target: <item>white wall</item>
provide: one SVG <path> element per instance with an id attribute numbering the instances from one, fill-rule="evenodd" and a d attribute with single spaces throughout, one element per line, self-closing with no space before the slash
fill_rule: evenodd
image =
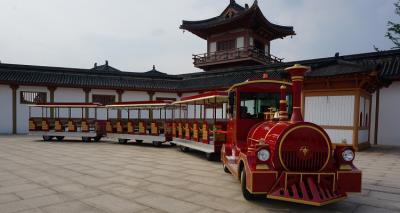
<path id="1" fill-rule="evenodd" d="M 183 109 L 182 112 L 181 117 L 179 114 L 179 109 L 177 110 L 175 110 L 175 118 L 184 118 L 185 114 L 185 112 Z M 191 118 L 193 117 L 194 111 L 194 107 L 189 106 L 188 111 L 188 117 Z M 196 92 L 192 93 L 183 93 L 181 97 L 182 98 L 192 96 L 200 94 Z M 198 114 L 200 109 L 200 108 L 198 107 L 196 110 Z"/>
<path id="2" fill-rule="evenodd" d="M 147 92 L 137 91 L 125 91 L 122 95 L 122 100 L 123 102 L 140 101 L 147 101 L 149 100 L 149 96 Z M 138 111 L 136 110 L 131 110 L 130 113 L 130 117 L 133 119 L 138 117 Z M 121 115 L 123 119 L 124 118 L 128 118 L 128 114 L 126 110 L 123 110 Z M 141 112 L 141 118 L 148 118 L 148 112 Z"/>
<path id="3" fill-rule="evenodd" d="M 92 89 L 89 95 L 89 102 L 93 102 L 92 97 L 93 94 L 98 95 L 113 95 L 115 96 L 115 100 L 118 101 L 118 95 L 116 91 L 114 90 L 106 90 Z M 107 118 L 107 110 L 105 109 L 98 109 L 97 115 L 97 119 L 100 120 L 106 120 Z M 109 117 L 110 119 L 114 119 L 117 118 L 117 111 L 115 110 L 110 110 L 109 113 Z M 94 111 L 91 111 L 89 117 L 94 117 Z"/>
<path id="4" fill-rule="evenodd" d="M 340 126 L 353 126 L 355 96 L 312 96 L 310 97 L 305 97 L 305 111 L 304 120 L 315 123 L 319 125 Z"/>
<path id="5" fill-rule="evenodd" d="M 325 129 L 330 138 L 332 143 L 341 143 L 344 141 L 348 142 L 346 143 L 348 144 L 352 144 L 353 138 L 353 130 L 345 130 L 329 129 Z"/>
<path id="6" fill-rule="evenodd" d="M 310 96 L 305 98 L 305 107 L 304 111 L 305 113 L 304 117 L 305 121 L 314 123 L 318 125 L 335 126 L 346 126 L 348 127 L 353 126 L 354 117 L 354 112 L 355 96 Z M 346 140 L 348 144 L 351 144 L 353 140 L 353 130 L 331 129 L 325 129 L 331 139 L 332 143 L 342 143 L 343 140 Z"/>
<path id="7" fill-rule="evenodd" d="M 0 85 L 0 121 L 1 119 L 0 126 L 0 134 L 12 134 L 13 121 L 12 120 L 12 90 L 9 85 Z"/>
<path id="8" fill-rule="evenodd" d="M 378 144 L 393 145 L 400 145 L 400 133 L 399 129 L 400 113 L 399 111 L 400 107 L 400 82 L 393 82 L 388 88 L 382 88 L 380 92 L 380 104 L 379 115 L 378 138 Z"/>
<path id="9" fill-rule="evenodd" d="M 20 86 L 17 91 L 17 133 L 20 134 L 27 134 L 29 130 L 29 108 L 27 104 L 21 104 L 20 96 L 20 92 L 22 91 L 35 92 L 46 92 L 47 94 L 47 100 L 49 103 L 50 99 L 50 95 L 47 89 L 47 87 L 27 86 Z M 31 112 L 31 116 L 34 117 L 40 117 L 42 116 L 42 112 L 41 108 L 32 108 Z M 48 114 L 46 115 L 50 116 L 50 110 L 48 110 Z"/>
<path id="10" fill-rule="evenodd" d="M 73 88 L 57 88 L 54 93 L 54 102 L 79 102 L 84 103 L 85 101 L 85 93 L 83 89 Z M 80 118 L 82 115 L 81 109 L 72 109 L 71 112 L 71 117 L 76 118 Z M 61 118 L 68 118 L 68 109 L 60 109 L 59 113 Z"/>
<path id="11" fill-rule="evenodd" d="M 174 99 L 179 100 L 179 97 L 177 93 L 170 93 L 156 92 L 154 96 L 154 100 L 156 100 L 156 99 L 161 97 L 162 98 L 176 98 Z M 166 115 L 167 119 L 168 119 L 172 118 L 172 110 L 167 110 Z M 159 112 L 155 113 L 154 114 L 154 118 L 159 118 Z M 164 117 L 164 113 L 163 111 L 161 115 L 162 117 L 163 119 Z"/>

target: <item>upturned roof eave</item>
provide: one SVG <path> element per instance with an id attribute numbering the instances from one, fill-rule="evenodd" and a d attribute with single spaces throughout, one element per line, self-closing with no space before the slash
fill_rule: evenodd
<path id="1" fill-rule="evenodd" d="M 268 21 L 258 6 L 259 5 L 254 3 L 252 7 L 238 14 L 238 15 L 228 19 L 223 18 L 221 15 L 208 19 L 196 21 L 191 21 L 183 20 L 180 29 L 186 30 L 191 32 L 196 35 L 204 39 L 207 37 L 205 32 L 200 32 L 203 31 L 212 30 L 219 27 L 224 27 L 225 25 L 229 25 L 234 24 L 245 19 L 253 18 L 255 17 L 260 19 L 265 26 L 263 26 L 267 29 L 269 29 L 276 34 L 275 38 L 281 38 L 292 35 L 295 35 L 295 33 L 292 26 L 286 26 L 274 24 Z"/>

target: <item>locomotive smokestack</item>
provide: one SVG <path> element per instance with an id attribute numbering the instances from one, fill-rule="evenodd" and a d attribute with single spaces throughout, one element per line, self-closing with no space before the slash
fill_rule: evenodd
<path id="1" fill-rule="evenodd" d="M 299 65 L 301 64 L 295 64 L 295 65 L 284 70 L 288 71 L 291 77 L 292 84 L 293 98 L 293 108 L 291 120 L 293 122 L 298 122 L 303 121 L 303 118 L 301 112 L 301 99 L 302 87 L 304 79 L 304 74 L 311 69 L 310 68 L 310 67 Z"/>

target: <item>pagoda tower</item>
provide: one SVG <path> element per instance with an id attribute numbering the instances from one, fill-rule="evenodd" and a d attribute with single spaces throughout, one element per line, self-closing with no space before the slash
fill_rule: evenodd
<path id="1" fill-rule="evenodd" d="M 229 4 L 223 12 L 218 16 L 209 19 L 197 21 L 183 21 L 179 29 L 187 30 L 203 39 L 207 40 L 207 53 L 195 55 L 193 57 L 195 67 L 208 71 L 224 68 L 229 68 L 241 66 L 262 65 L 266 65 L 272 63 L 278 63 L 283 60 L 270 54 L 271 41 L 280 38 L 295 35 L 293 27 L 289 26 L 282 26 L 271 23 L 265 17 L 260 9 L 256 0 L 250 8 L 247 4 L 244 7 L 236 3 L 235 0 L 230 0 Z"/>

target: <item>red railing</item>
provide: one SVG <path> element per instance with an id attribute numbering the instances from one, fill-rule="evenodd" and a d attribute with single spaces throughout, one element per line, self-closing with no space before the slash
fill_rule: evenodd
<path id="1" fill-rule="evenodd" d="M 270 54 L 265 54 L 265 52 L 261 50 L 254 47 L 241 47 L 243 48 L 238 48 L 230 50 L 220 51 L 201 54 L 193 55 L 194 64 L 197 66 L 203 66 L 209 64 L 222 62 L 226 61 L 246 59 L 246 58 L 260 61 L 262 63 L 278 63 L 282 62 L 282 59 L 274 56 Z"/>

